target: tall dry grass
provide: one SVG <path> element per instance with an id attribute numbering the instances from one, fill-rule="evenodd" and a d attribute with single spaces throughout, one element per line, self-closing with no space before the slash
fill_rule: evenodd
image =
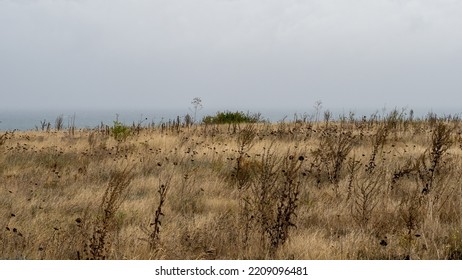
<path id="1" fill-rule="evenodd" d="M 352 116 L 335 121 L 328 113 L 322 123 L 305 119 L 292 122 L 266 123 L 235 126 L 183 124 L 179 120 L 157 126 L 134 126 L 122 141 L 113 137 L 113 130 L 107 127 L 90 130 L 52 128 L 44 126 L 43 131 L 0 132 L 0 259 L 462 259 L 462 183 L 462 142 L 460 122 L 457 118 L 438 118 L 432 115 L 425 119 L 406 118 L 395 111 L 384 118 L 376 115 L 358 120 Z"/>

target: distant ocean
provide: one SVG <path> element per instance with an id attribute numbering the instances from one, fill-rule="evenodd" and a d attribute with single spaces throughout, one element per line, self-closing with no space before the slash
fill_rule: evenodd
<path id="1" fill-rule="evenodd" d="M 41 122 L 49 123 L 52 129 L 55 125 L 55 121 L 58 116 L 62 115 L 64 128 L 68 127 L 74 117 L 74 123 L 77 128 L 94 128 L 102 124 L 111 125 L 116 119 L 127 125 L 136 124 L 141 122 L 143 126 L 150 124 L 157 124 L 171 120 L 176 120 L 178 115 L 181 119 L 187 114 L 194 115 L 190 110 L 168 110 L 164 109 L 140 110 L 67 110 L 60 111 L 56 110 L 24 110 L 16 111 L 8 109 L 0 110 L 0 131 L 5 131 L 14 129 L 23 131 L 41 129 Z M 303 119 L 304 115 L 313 117 L 316 111 L 312 108 L 305 111 L 299 109 L 275 110 L 268 109 L 264 110 L 238 110 L 247 113 L 260 113 L 263 119 L 271 122 L 288 121 L 292 121 L 296 119 Z M 349 111 L 354 112 L 357 119 L 363 116 L 369 116 L 374 113 L 381 115 L 387 114 L 390 110 L 364 109 L 358 110 L 338 109 L 330 110 L 333 119 L 337 119 L 341 115 L 349 116 Z M 431 111 L 439 115 L 460 114 L 461 110 L 429 110 L 422 109 L 418 110 L 414 110 L 414 117 L 425 117 L 426 114 Z M 212 115 L 219 111 L 223 110 L 204 109 L 197 112 L 197 119 L 201 120 L 204 115 Z M 324 108 L 319 115 L 319 119 L 323 119 Z"/>
<path id="2" fill-rule="evenodd" d="M 53 110 L 24 110 L 20 111 L 4 110 L 0 110 L 0 131 L 11 130 L 15 129 L 23 131 L 40 129 L 43 122 L 50 123 L 51 128 L 55 128 L 55 121 L 61 115 L 63 119 L 63 127 L 66 128 L 74 121 L 74 125 L 78 128 L 94 128 L 102 124 L 107 125 L 112 125 L 114 120 L 118 120 L 127 125 L 142 122 L 142 125 L 147 125 L 151 123 L 159 124 L 158 123 L 186 115 L 189 111 L 183 112 L 172 110 L 83 110 L 65 110 L 61 111 Z"/>

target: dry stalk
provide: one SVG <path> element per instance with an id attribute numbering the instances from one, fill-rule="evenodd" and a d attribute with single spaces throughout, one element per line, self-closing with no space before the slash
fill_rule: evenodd
<path id="1" fill-rule="evenodd" d="M 378 197 L 380 189 L 381 180 L 383 180 L 383 172 L 376 170 L 371 174 L 367 172 L 352 184 L 353 188 L 352 197 L 353 197 L 351 209 L 351 213 L 355 221 L 362 229 L 366 229 L 372 217 L 374 211 L 379 201 Z"/>
<path id="2" fill-rule="evenodd" d="M 108 238 L 113 229 L 115 213 L 118 210 L 128 193 L 129 187 L 134 175 L 132 174 L 133 167 L 131 168 L 126 168 L 121 171 L 114 171 L 111 175 L 108 185 L 103 195 L 100 207 L 100 214 L 97 220 L 95 221 L 93 233 L 90 239 L 87 252 L 89 259 L 108 259 L 108 252 L 110 245 Z"/>
<path id="3" fill-rule="evenodd" d="M 160 178 L 159 180 L 158 192 L 159 194 L 159 202 L 157 208 L 155 212 L 153 221 L 150 224 L 151 228 L 152 226 L 152 231 L 149 236 L 149 242 L 150 248 L 151 250 L 155 249 L 160 239 L 160 230 L 162 223 L 161 224 L 161 219 L 164 215 L 162 208 L 165 202 L 170 185 L 171 179 L 171 177 L 165 180 L 165 183 L 161 183 Z"/>
<path id="4" fill-rule="evenodd" d="M 250 177 L 249 179 L 250 174 L 243 169 L 243 165 L 246 155 L 253 145 L 252 143 L 256 135 L 256 128 L 254 124 L 247 124 L 244 129 L 241 130 L 237 138 L 238 150 L 238 156 L 236 160 L 236 166 L 234 169 L 234 176 L 236 180 L 239 189 L 243 188 L 248 184 Z"/>
<path id="5" fill-rule="evenodd" d="M 290 227 L 296 227 L 294 220 L 296 216 L 296 210 L 298 206 L 301 181 L 300 170 L 305 159 L 301 156 L 297 158 L 288 154 L 284 159 L 282 163 L 282 181 L 279 187 L 277 197 L 277 206 L 276 217 L 271 227 L 267 229 L 271 241 L 271 246 L 270 255 L 274 256 L 275 253 L 279 246 L 284 244 L 288 237 Z"/>
<path id="6" fill-rule="evenodd" d="M 271 146 L 262 153 L 261 163 L 248 190 L 249 194 L 243 197 L 244 203 L 242 203 L 245 221 L 244 227 L 245 241 L 248 240 L 249 231 L 254 228 L 259 236 L 260 247 L 265 255 L 274 256 L 278 248 L 287 240 L 290 228 L 295 226 L 296 211 L 298 207 L 301 182 L 301 168 L 304 160 L 304 156 L 294 156 L 288 151 L 285 157 L 281 159 L 276 156 Z"/>
<path id="7" fill-rule="evenodd" d="M 405 248 L 407 255 L 403 258 L 408 259 L 412 259 L 412 249 L 415 242 L 415 238 L 419 236 L 416 232 L 420 227 L 423 220 L 423 197 L 421 193 L 420 194 L 417 188 L 408 192 L 403 198 L 400 204 L 399 209 L 399 213 L 403 224 L 406 231 L 401 241 L 402 243 L 401 245 Z"/>
<path id="8" fill-rule="evenodd" d="M 366 170 L 368 173 L 372 173 L 376 166 L 376 160 L 377 154 L 381 151 L 382 151 L 387 139 L 389 132 L 389 127 L 387 123 L 383 123 L 385 124 L 380 125 L 377 130 L 375 134 L 372 137 L 372 152 Z"/>
<path id="9" fill-rule="evenodd" d="M 334 192 L 338 195 L 339 184 L 341 177 L 341 172 L 345 161 L 348 155 L 351 151 L 353 147 L 355 138 L 351 132 L 342 131 L 338 132 L 327 128 L 322 134 L 318 149 L 313 152 L 318 171 L 318 182 L 320 181 L 322 176 L 319 172 L 322 172 L 322 166 L 327 174 L 327 178 L 333 187 Z"/>

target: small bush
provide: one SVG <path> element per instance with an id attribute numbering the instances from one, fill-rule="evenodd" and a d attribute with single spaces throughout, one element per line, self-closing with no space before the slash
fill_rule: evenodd
<path id="1" fill-rule="evenodd" d="M 127 126 L 126 126 L 119 121 L 114 121 L 114 124 L 112 128 L 111 129 L 111 134 L 114 138 L 116 141 L 121 142 L 125 141 L 130 135 L 131 133 L 131 129 Z"/>
<path id="2" fill-rule="evenodd" d="M 261 114 L 257 113 L 254 114 L 241 112 L 237 111 L 235 112 L 226 111 L 222 112 L 217 112 L 215 116 L 205 116 L 202 121 L 205 124 L 227 124 L 250 123 L 255 123 L 260 122 L 262 121 L 261 116 Z"/>

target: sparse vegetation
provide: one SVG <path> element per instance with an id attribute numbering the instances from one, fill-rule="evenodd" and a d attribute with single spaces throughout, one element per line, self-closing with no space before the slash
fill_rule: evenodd
<path id="1" fill-rule="evenodd" d="M 35 131 L 0 133 L 0 243 L 0 259 L 462 259 L 462 188 L 462 132 L 458 117 L 439 117 L 431 113 L 423 120 L 396 110 L 383 117 L 377 114 L 357 119 L 351 114 L 338 120 L 328 111 L 320 118 L 321 102 L 315 104 L 316 114 L 311 118 L 295 118 L 293 122 L 282 121 L 276 124 L 262 122 L 261 115 L 238 112 L 222 112 L 204 118 L 202 123 L 194 122 L 201 101 L 196 99 L 194 116 L 153 125 L 140 122 L 132 128 L 116 121 L 112 127 L 103 126 L 93 129 L 77 129 L 71 119 L 68 129 L 63 129 L 63 122 L 58 116 L 54 131 L 45 119 Z"/>

